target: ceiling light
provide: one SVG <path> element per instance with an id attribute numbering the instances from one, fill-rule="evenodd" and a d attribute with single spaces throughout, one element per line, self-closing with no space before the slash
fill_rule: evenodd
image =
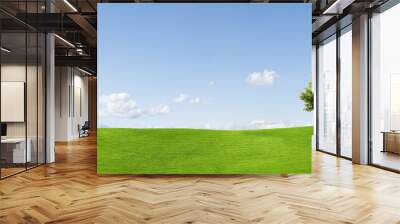
<path id="1" fill-rule="evenodd" d="M 330 14 L 332 10 L 335 10 L 336 12 L 339 2 L 339 0 L 337 0 L 325 10 L 324 11 L 322 14 Z"/>
<path id="2" fill-rule="evenodd" d="M 65 4 L 67 4 L 74 12 L 78 12 L 78 10 L 67 0 L 63 0 Z"/>
<path id="3" fill-rule="evenodd" d="M 78 54 L 79 55 L 83 55 L 84 54 L 83 49 L 79 48 L 77 48 L 76 51 Z"/>
<path id="4" fill-rule="evenodd" d="M 1 51 L 8 53 L 9 53 L 12 51 L 4 47 L 1 47 L 1 49 L 0 47 Z"/>
<path id="5" fill-rule="evenodd" d="M 78 70 L 90 76 L 92 76 L 92 73 L 89 72 L 85 70 L 78 67 Z"/>
<path id="6" fill-rule="evenodd" d="M 346 8 L 354 2 L 356 0 L 337 0 L 327 8 L 322 14 L 326 15 L 329 14 L 342 14 L 344 9 Z"/>
<path id="7" fill-rule="evenodd" d="M 62 41 L 66 44 L 73 48 L 75 48 L 75 45 L 65 39 L 60 36 L 56 34 L 53 35 L 58 38 L 58 39 Z"/>

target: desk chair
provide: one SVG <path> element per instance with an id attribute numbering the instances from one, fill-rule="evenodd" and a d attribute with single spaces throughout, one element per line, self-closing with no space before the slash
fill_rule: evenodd
<path id="1" fill-rule="evenodd" d="M 83 137 L 87 137 L 89 135 L 89 131 L 90 127 L 89 121 L 85 121 L 84 126 L 83 124 L 80 128 L 80 125 L 78 125 L 79 133 L 79 138 Z"/>

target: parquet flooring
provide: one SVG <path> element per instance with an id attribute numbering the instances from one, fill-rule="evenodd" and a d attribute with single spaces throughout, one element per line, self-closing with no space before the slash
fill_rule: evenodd
<path id="1" fill-rule="evenodd" d="M 0 223 L 166 223 L 170 224 L 181 223 L 351 223 L 369 223 L 373 224 L 400 223 L 400 175 L 368 166 L 354 165 L 349 161 L 318 152 L 313 153 L 313 175 L 249 175 L 141 176 L 97 176 L 96 171 L 96 138 L 91 137 L 66 144 L 56 144 L 56 163 L 40 167 L 4 180 L 0 181 Z"/>

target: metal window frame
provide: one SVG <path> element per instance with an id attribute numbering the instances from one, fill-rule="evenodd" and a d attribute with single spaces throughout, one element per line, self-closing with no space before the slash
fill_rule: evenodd
<path id="1" fill-rule="evenodd" d="M 389 0 L 377 8 L 367 11 L 368 15 L 368 24 L 367 37 L 368 45 L 367 64 L 368 67 L 367 72 L 367 89 L 367 104 L 368 109 L 367 112 L 368 122 L 367 127 L 368 135 L 367 139 L 368 143 L 368 159 L 367 164 L 374 167 L 397 173 L 400 173 L 400 170 L 378 164 L 373 163 L 373 157 L 372 124 L 372 95 L 373 91 L 372 84 L 372 57 L 373 53 L 372 46 L 372 26 L 371 21 L 373 17 L 373 13 L 382 13 L 391 8 L 399 4 L 400 0 Z M 319 111 L 318 107 L 319 103 L 319 62 L 318 64 L 319 56 L 318 49 L 320 43 L 331 37 L 332 35 L 336 35 L 337 47 L 340 45 L 340 36 L 343 34 L 337 35 L 338 30 L 335 34 L 330 35 L 323 39 L 319 41 L 316 45 L 316 90 L 315 97 L 316 95 L 316 150 L 324 153 L 349 160 L 353 160 L 352 159 L 341 154 L 340 140 L 340 135 L 341 130 L 340 123 L 340 109 L 338 109 L 338 105 L 340 108 L 340 92 L 336 93 L 337 106 L 336 110 L 337 112 L 336 116 L 337 128 L 337 138 L 336 144 L 337 148 L 336 153 L 329 152 L 319 148 Z M 340 84 L 340 71 L 340 67 L 337 66 L 337 77 L 339 77 L 336 81 L 336 85 Z M 336 52 L 338 58 L 340 63 L 340 51 Z M 344 27 L 339 30 L 339 32 L 343 30 L 348 26 L 352 24 L 350 23 Z M 340 87 L 336 89 L 340 91 Z"/>
<path id="2" fill-rule="evenodd" d="M 340 94 L 341 92 L 340 86 L 341 82 L 341 67 L 340 48 L 341 36 L 346 32 L 342 32 L 350 27 L 353 23 L 350 23 L 342 27 L 338 25 L 340 24 L 335 24 L 336 28 L 336 32 L 330 35 L 319 41 L 316 47 L 316 94 L 315 92 L 316 100 L 316 151 L 322 152 L 331 155 L 348 160 L 352 161 L 352 158 L 342 155 L 341 144 L 341 118 L 340 114 L 341 110 L 340 106 L 341 100 Z M 319 50 L 320 44 L 326 41 L 330 38 L 332 38 L 332 35 L 336 37 L 331 41 L 336 41 L 336 102 L 336 149 L 335 153 L 330 152 L 319 147 L 319 112 L 320 114 L 319 107 L 319 95 L 320 91 L 319 86 Z M 346 31 L 351 33 L 351 31 Z"/>

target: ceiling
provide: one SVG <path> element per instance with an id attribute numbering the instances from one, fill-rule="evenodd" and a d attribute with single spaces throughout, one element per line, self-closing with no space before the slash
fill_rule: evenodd
<path id="1" fill-rule="evenodd" d="M 350 14 L 354 14 L 376 6 L 382 4 L 385 0 L 266 0 L 251 0 L 247 1 L 243 0 L 232 0 L 228 1 L 222 0 L 217 1 L 209 0 L 173 0 L 76 0 L 47 0 L 46 6 L 46 0 L 1 0 L 0 5 L 0 16 L 1 28 L 3 32 L 17 33 L 23 31 L 27 28 L 41 32 L 53 32 L 58 35 L 55 39 L 56 49 L 56 65 L 63 65 L 78 66 L 96 73 L 97 41 L 97 3 L 118 3 L 159 2 L 244 2 L 267 3 L 312 3 L 312 7 L 313 39 L 315 39 L 332 26 L 339 20 Z M 8 34 L 5 38 L 11 38 L 15 35 L 15 41 L 19 41 L 18 34 Z"/>

